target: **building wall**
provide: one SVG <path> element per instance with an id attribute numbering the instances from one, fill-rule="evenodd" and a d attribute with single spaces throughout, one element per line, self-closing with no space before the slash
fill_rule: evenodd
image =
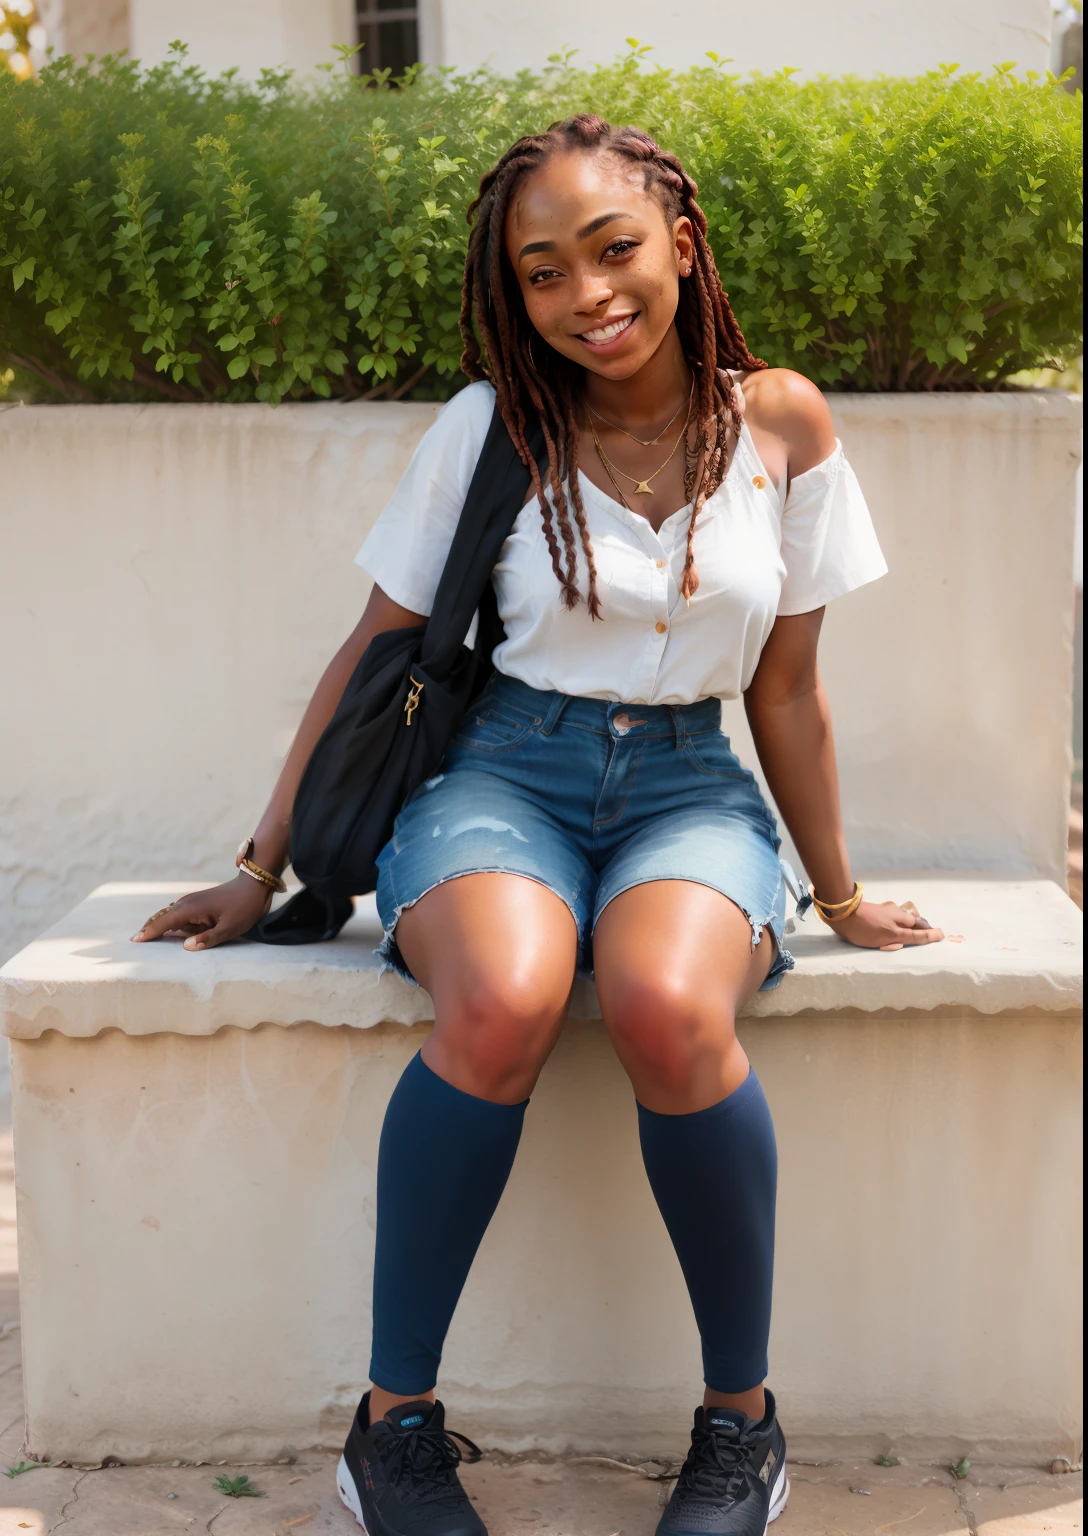
<path id="1" fill-rule="evenodd" d="M 221 878 L 232 872 L 233 850 L 257 820 L 319 673 L 362 613 L 369 583 L 351 560 L 437 408 L 425 404 L 54 406 L 0 409 L 0 449 L 6 506 L 0 576 L 0 654 L 17 659 L 5 676 L 0 789 L 0 961 L 103 881 L 130 878 Z M 1079 445 L 1079 402 L 1060 392 L 980 396 L 836 396 L 832 402 L 839 432 L 868 496 L 892 574 L 829 608 L 821 658 L 835 713 L 847 827 L 860 868 L 969 868 L 1035 872 L 1064 883 L 1071 726 L 1074 502 Z M 727 706 L 726 727 L 743 759 L 755 762 L 740 703 Z"/>
<path id="2" fill-rule="evenodd" d="M 70 53 L 78 57 L 120 53 L 130 49 L 130 0 L 38 0 L 39 14 L 47 33 L 48 44 L 58 53 Z"/>
<path id="3" fill-rule="evenodd" d="M 625 5 L 586 6 L 579 0 L 555 0 L 543 7 L 530 0 L 420 0 L 421 51 L 426 62 L 472 69 L 486 62 L 503 71 L 539 66 L 559 48 L 577 48 L 577 62 L 607 61 L 626 49 L 625 37 L 635 36 L 654 47 L 651 62 L 680 67 L 702 61 L 707 50 L 734 57 L 736 69 L 771 71 L 788 64 L 811 73 L 917 73 L 954 60 L 967 69 L 985 69 L 1006 59 L 1042 71 L 1049 64 L 1051 40 L 1051 0 L 962 0 L 955 8 L 934 0 L 904 6 L 901 0 L 781 0 L 772 5 L 706 0 L 628 0 Z M 132 53 L 149 63 L 161 61 L 174 37 L 188 41 L 191 58 L 213 72 L 235 65 L 252 77 L 263 67 L 289 64 L 303 71 L 331 58 L 334 42 L 354 42 L 353 0 L 312 0 L 304 7 L 290 0 L 188 0 L 183 8 L 171 0 L 128 0 Z M 126 0 L 65 0 L 72 18 L 122 8 Z"/>
<path id="4" fill-rule="evenodd" d="M 236 66 L 247 77 L 255 77 L 262 68 L 288 65 L 301 72 L 334 60 L 333 45 L 339 42 L 355 44 L 353 0 L 308 0 L 304 6 L 288 0 L 190 0 L 181 8 L 172 0 L 129 0 L 133 55 L 150 64 L 166 58 L 170 42 L 179 38 L 189 44 L 189 58 L 212 74 Z"/>
<path id="5" fill-rule="evenodd" d="M 1013 59 L 1026 68 L 1045 69 L 1049 59 L 1051 19 L 1050 0 L 966 0 L 950 8 L 943 0 L 921 0 L 909 6 L 897 0 L 779 0 L 772 4 L 754 4 L 747 0 L 627 0 L 623 6 L 586 6 L 582 0 L 553 0 L 545 7 L 526 0 L 441 0 L 441 62 L 468 69 L 486 61 L 503 72 L 537 66 L 560 47 L 577 47 L 576 62 L 607 61 L 626 50 L 625 38 L 633 36 L 653 47 L 651 61 L 675 68 L 702 61 L 707 49 L 732 58 L 737 71 L 772 71 L 786 64 L 810 73 L 915 74 L 953 60 L 967 69 L 988 69 L 994 63 Z"/>

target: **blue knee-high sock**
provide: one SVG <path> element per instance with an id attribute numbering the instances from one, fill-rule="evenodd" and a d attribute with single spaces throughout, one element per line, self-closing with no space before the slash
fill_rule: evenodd
<path id="1" fill-rule="evenodd" d="M 420 1394 L 434 1388 L 445 1337 L 468 1272 L 507 1181 L 520 1138 L 526 1104 L 507 1106 L 468 1095 L 436 1075 L 417 1054 L 405 1069 L 388 1105 L 379 1146 L 371 1381 L 398 1396 Z"/>
<path id="2" fill-rule="evenodd" d="M 767 1347 L 771 1310 L 777 1165 L 777 1151 L 770 1111 L 754 1071 L 743 1084 L 719 1104 L 691 1114 L 665 1115 L 638 1106 L 641 1147 L 650 1184 L 681 1264 L 701 1336 L 705 1383 L 723 1393 L 741 1393 L 761 1383 L 767 1375 Z"/>

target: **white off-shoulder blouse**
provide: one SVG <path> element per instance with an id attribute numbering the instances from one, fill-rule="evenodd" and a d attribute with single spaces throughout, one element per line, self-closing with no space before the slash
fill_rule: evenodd
<path id="1" fill-rule="evenodd" d="M 777 616 L 809 612 L 887 572 L 864 496 L 838 442 L 829 459 L 793 479 L 785 496 L 774 488 L 745 424 L 722 487 L 705 503 L 695 528 L 694 551 L 701 584 L 689 604 L 680 596 L 690 505 L 667 517 L 657 533 L 642 516 L 625 508 L 583 476 L 580 482 L 596 567 L 603 619 L 592 621 L 584 604 L 567 612 L 551 565 L 536 497 L 521 508 L 492 578 L 507 637 L 494 653 L 495 668 L 536 688 L 621 703 L 683 705 L 708 697 L 736 698 L 747 688 Z M 424 436 L 393 496 L 355 558 L 390 598 L 413 612 L 428 615 L 460 512 L 492 416 L 495 393 L 487 382 L 476 382 L 454 397 Z M 579 583 L 584 594 L 588 579 L 580 552 Z"/>

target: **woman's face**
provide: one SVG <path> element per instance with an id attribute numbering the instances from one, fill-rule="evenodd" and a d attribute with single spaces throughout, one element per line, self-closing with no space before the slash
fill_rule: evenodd
<path id="1" fill-rule="evenodd" d="M 616 380 L 628 379 L 651 359 L 674 323 L 680 281 L 690 270 L 693 257 L 692 227 L 686 216 L 667 224 L 660 199 L 644 190 L 642 170 L 609 153 L 576 152 L 553 155 L 519 185 L 506 219 L 506 252 L 517 276 L 530 322 L 551 347 L 592 372 Z"/>

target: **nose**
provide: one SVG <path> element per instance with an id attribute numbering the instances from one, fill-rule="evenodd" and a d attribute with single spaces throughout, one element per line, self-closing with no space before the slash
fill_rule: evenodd
<path id="1" fill-rule="evenodd" d="M 614 292 L 604 273 L 594 267 L 584 269 L 578 274 L 574 298 L 574 309 L 577 314 L 591 316 L 611 302 Z"/>

